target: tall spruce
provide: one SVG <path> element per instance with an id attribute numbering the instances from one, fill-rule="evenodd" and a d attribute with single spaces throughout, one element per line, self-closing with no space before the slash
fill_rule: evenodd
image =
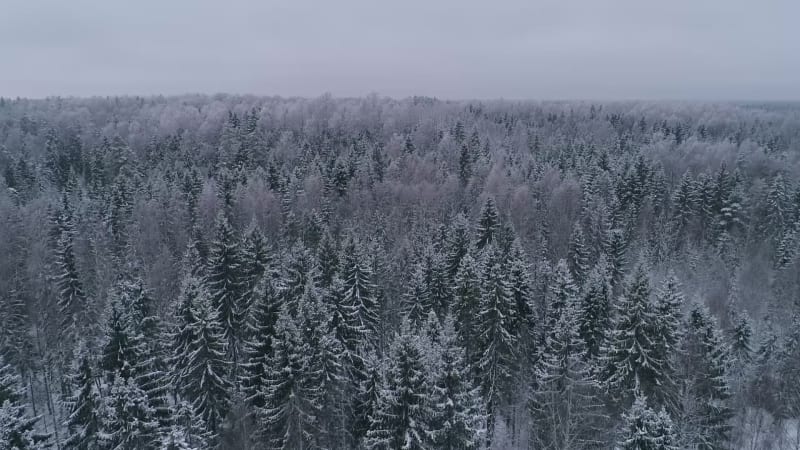
<path id="1" fill-rule="evenodd" d="M 603 378 L 606 388 L 616 405 L 623 410 L 627 409 L 633 402 L 632 392 L 637 388 L 660 407 L 669 393 L 665 391 L 667 380 L 664 371 L 664 362 L 659 354 L 660 346 L 658 331 L 658 318 L 651 297 L 650 283 L 644 265 L 639 265 L 626 283 L 622 296 L 619 301 L 618 316 L 605 353 L 605 367 Z"/>
<path id="2" fill-rule="evenodd" d="M 438 340 L 438 352 L 434 352 L 439 366 L 432 377 L 431 415 L 428 419 L 428 439 L 432 447 L 447 450 L 475 449 L 483 447 L 485 436 L 485 413 L 479 387 L 475 385 L 463 348 L 459 345 L 453 317 L 449 314 L 444 320 Z"/>

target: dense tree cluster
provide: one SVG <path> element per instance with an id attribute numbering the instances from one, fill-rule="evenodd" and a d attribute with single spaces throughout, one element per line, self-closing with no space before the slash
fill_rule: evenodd
<path id="1" fill-rule="evenodd" d="M 478 102 L 445 102 L 429 98 L 299 99 L 191 96 L 174 98 L 2 99 L 0 109 L 0 448 L 118 449 L 283 448 L 448 449 L 513 448 L 569 449 L 788 448 L 800 411 L 800 109 L 796 105 Z"/>

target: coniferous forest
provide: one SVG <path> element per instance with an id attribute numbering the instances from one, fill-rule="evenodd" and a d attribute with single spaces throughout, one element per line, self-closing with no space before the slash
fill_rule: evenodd
<path id="1" fill-rule="evenodd" d="M 703 449 L 798 449 L 800 410 L 800 105 L 789 103 L 573 102 L 443 101 L 432 98 L 288 98 L 217 96 L 16 99 L 0 98 L 0 449 Z"/>

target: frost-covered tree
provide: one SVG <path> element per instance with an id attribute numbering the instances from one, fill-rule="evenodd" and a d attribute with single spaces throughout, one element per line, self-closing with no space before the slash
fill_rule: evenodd
<path id="1" fill-rule="evenodd" d="M 477 365 L 480 355 L 476 335 L 478 328 L 476 320 L 481 304 L 481 297 L 480 270 L 474 258 L 468 252 L 461 260 L 455 279 L 454 288 L 454 298 L 453 313 L 455 320 L 460 344 L 466 349 L 466 359 L 473 367 Z"/>
<path id="2" fill-rule="evenodd" d="M 577 222 L 574 227 L 570 238 L 568 260 L 570 271 L 574 279 L 578 285 L 582 285 L 587 275 L 590 268 L 590 256 L 589 249 L 586 243 L 582 226 Z"/>
<path id="3" fill-rule="evenodd" d="M 215 238 L 211 245 L 205 281 L 211 300 L 211 304 L 218 314 L 224 337 L 227 342 L 225 349 L 229 354 L 229 358 L 233 363 L 232 368 L 236 373 L 240 355 L 240 349 L 247 311 L 245 303 L 246 299 L 247 281 L 246 270 L 242 265 L 242 257 L 239 242 L 225 214 L 221 212 L 217 217 Z"/>
<path id="4" fill-rule="evenodd" d="M 213 307 L 209 296 L 201 290 L 198 296 L 193 298 L 186 317 L 192 322 L 181 323 L 181 337 L 187 337 L 185 347 L 176 347 L 175 358 L 182 366 L 173 365 L 182 398 L 186 399 L 191 403 L 195 413 L 205 421 L 210 432 L 215 436 L 219 431 L 230 407 L 231 387 L 227 377 L 229 363 L 226 357 L 224 332 L 217 310 Z"/>
<path id="5" fill-rule="evenodd" d="M 378 315 L 378 306 L 376 296 L 376 289 L 373 283 L 373 276 L 367 255 L 355 242 L 351 242 L 345 248 L 341 257 L 342 275 L 342 302 L 353 310 L 351 318 L 353 322 L 352 327 L 364 336 L 373 336 L 377 329 Z"/>
<path id="6" fill-rule="evenodd" d="M 664 362 L 661 358 L 658 328 L 658 317 L 651 298 L 650 282 L 644 266 L 639 265 L 635 272 L 627 282 L 617 309 L 619 313 L 605 352 L 605 369 L 602 374 L 604 382 L 611 398 L 624 410 L 634 401 L 631 395 L 635 387 L 640 389 L 642 393 L 652 399 L 655 405 L 661 405 L 668 396 L 668 374 L 664 372 Z"/>
<path id="7" fill-rule="evenodd" d="M 74 376 L 73 383 L 77 388 L 76 393 L 68 400 L 69 414 L 66 425 L 69 433 L 63 445 L 68 448 L 89 450 L 90 449 L 101 449 L 102 437 L 101 426 L 103 426 L 103 415 L 104 407 L 88 356 L 84 355 Z"/>
<path id="8" fill-rule="evenodd" d="M 11 366 L 7 364 L 0 356 L 0 448 L 6 448 L 10 450 L 25 450 L 39 448 L 35 442 L 34 427 L 39 418 L 30 416 L 26 410 L 24 399 L 24 387 L 19 376 Z"/>
<path id="9" fill-rule="evenodd" d="M 699 449 L 710 450 L 728 448 L 733 413 L 729 405 L 730 395 L 727 374 L 728 367 L 730 366 L 728 352 L 716 323 L 704 306 L 695 304 L 688 314 L 685 328 L 686 332 L 681 345 L 682 369 L 680 375 L 681 411 L 679 425 L 681 438 L 686 444 Z"/>
<path id="10" fill-rule="evenodd" d="M 584 343 L 587 357 L 596 361 L 601 355 L 611 331 L 611 322 L 613 314 L 612 307 L 612 290 L 604 260 L 600 262 L 589 273 L 584 286 L 579 312 L 579 331 Z"/>
<path id="11" fill-rule="evenodd" d="M 401 333 L 395 337 L 389 352 L 384 380 L 380 387 L 379 402 L 370 419 L 370 425 L 364 441 L 365 447 L 369 449 L 391 449 L 400 448 L 421 450 L 427 448 L 429 430 L 428 425 L 431 391 L 431 387 L 424 360 L 424 344 L 421 337 L 412 334 L 406 322 Z"/>
<path id="12" fill-rule="evenodd" d="M 431 447 L 452 450 L 482 448 L 485 436 L 485 418 L 482 399 L 479 388 L 474 384 L 470 368 L 465 359 L 464 351 L 459 345 L 452 316 L 448 315 L 444 321 L 439 338 L 439 350 L 436 354 L 439 366 L 431 378 L 432 387 L 428 436 Z"/>
<path id="13" fill-rule="evenodd" d="M 482 392 L 487 402 L 488 428 L 490 434 L 500 405 L 506 400 L 505 396 L 511 385 L 516 368 L 518 339 L 514 332 L 515 316 L 515 306 L 510 287 L 507 272 L 502 262 L 502 255 L 496 247 L 490 246 L 484 249 L 485 254 L 481 270 L 481 300 L 476 320 L 476 335 L 479 357 L 477 365 Z"/>
<path id="14" fill-rule="evenodd" d="M 258 433 L 268 447 L 284 449 L 297 448 L 313 448 L 319 435 L 319 414 L 321 409 L 320 387 L 312 382 L 319 374 L 313 364 L 308 346 L 303 340 L 302 331 L 292 317 L 285 311 L 281 311 L 276 324 L 277 334 L 282 337 L 275 341 L 272 355 L 268 368 L 264 390 L 265 406 L 258 410 L 259 423 L 263 426 Z"/>
<path id="15" fill-rule="evenodd" d="M 532 430 L 531 443 L 534 448 L 592 448 L 602 443 L 600 416 L 599 384 L 593 377 L 591 365 L 587 363 L 585 355 L 586 349 L 579 333 L 579 313 L 577 299 L 573 297 L 560 309 L 552 330 L 546 336 L 536 368 L 531 409 L 534 426 Z"/>
<path id="16" fill-rule="evenodd" d="M 482 249 L 489 244 L 495 243 L 500 226 L 500 221 L 494 198 L 489 197 L 485 202 L 481 211 L 476 232 L 476 245 L 478 249 Z"/>
<path id="17" fill-rule="evenodd" d="M 668 413 L 663 408 L 658 414 L 647 405 L 646 398 L 637 391 L 632 406 L 625 414 L 621 437 L 618 444 L 619 448 L 627 450 L 675 450 L 679 448 L 672 421 Z"/>
<path id="18" fill-rule="evenodd" d="M 407 284 L 406 290 L 403 295 L 402 301 L 405 316 L 414 327 L 418 326 L 423 323 L 429 312 L 433 310 L 429 285 L 426 279 L 425 267 L 419 263 L 414 265 Z"/>
<path id="19" fill-rule="evenodd" d="M 269 367 L 274 350 L 275 342 L 279 338 L 276 327 L 278 316 L 281 309 L 281 298 L 278 288 L 274 285 L 278 282 L 267 277 L 261 280 L 255 291 L 256 298 L 249 323 L 249 338 L 243 343 L 243 361 L 240 375 L 242 388 L 247 402 L 257 409 L 265 406 L 265 389 Z"/>
<path id="20" fill-rule="evenodd" d="M 158 431 L 158 422 L 155 417 L 155 411 L 150 407 L 146 393 L 139 388 L 133 379 L 118 375 L 111 386 L 106 401 L 102 432 L 103 439 L 109 448 L 134 450 L 150 448 L 154 448 L 159 440 Z"/>

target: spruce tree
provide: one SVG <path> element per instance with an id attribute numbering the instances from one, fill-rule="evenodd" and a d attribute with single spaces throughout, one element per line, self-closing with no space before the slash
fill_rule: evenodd
<path id="1" fill-rule="evenodd" d="M 583 290 L 579 314 L 579 332 L 585 346 L 587 358 L 598 362 L 607 339 L 611 333 L 612 306 L 611 302 L 612 290 L 605 261 L 603 258 L 589 273 Z"/>
<path id="2" fill-rule="evenodd" d="M 483 394 L 487 402 L 488 424 L 489 435 L 491 436 L 499 406 L 505 401 L 504 394 L 509 390 L 516 368 L 518 339 L 513 332 L 513 326 L 517 319 L 514 315 L 515 307 L 505 268 L 502 264 L 502 254 L 494 246 L 486 247 L 481 270 L 481 301 L 476 320 L 476 338 L 478 342 L 478 370 Z"/>
<path id="3" fill-rule="evenodd" d="M 276 324 L 277 334 L 282 338 L 275 341 L 272 355 L 268 369 L 264 393 L 265 405 L 258 413 L 262 427 L 259 434 L 269 448 L 282 449 L 309 448 L 314 446 L 319 430 L 320 393 L 318 387 L 309 382 L 320 374 L 314 372 L 308 346 L 303 340 L 302 332 L 292 317 L 285 311 L 281 311 Z"/>
<path id="4" fill-rule="evenodd" d="M 425 277 L 429 295 L 430 303 L 433 311 L 441 318 L 448 313 L 452 302 L 452 292 L 445 259 L 440 253 L 434 251 L 425 257 Z"/>
<path id="5" fill-rule="evenodd" d="M 461 260 L 455 279 L 454 288 L 454 302 L 453 313 L 456 323 L 460 345 L 465 348 L 467 363 L 476 368 L 480 356 L 477 336 L 478 324 L 476 320 L 480 308 L 481 298 L 480 272 L 476 261 L 468 252 Z"/>
<path id="6" fill-rule="evenodd" d="M 376 288 L 373 283 L 373 276 L 367 256 L 361 247 L 355 242 L 350 242 L 343 251 L 342 261 L 343 303 L 352 309 L 353 328 L 359 331 L 363 337 L 373 335 L 377 331 L 378 313 L 378 306 L 375 294 Z"/>
<path id="7" fill-rule="evenodd" d="M 233 231 L 225 214 L 221 212 L 218 216 L 216 222 L 216 236 L 211 246 L 205 282 L 211 299 L 211 303 L 218 316 L 226 343 L 225 347 L 235 376 L 238 368 L 241 341 L 244 330 L 246 283 L 245 269 L 242 265 L 242 256 L 238 240 Z"/>
<path id="8" fill-rule="evenodd" d="M 625 269 L 627 262 L 626 255 L 627 245 L 627 241 L 623 231 L 619 229 L 613 229 L 608 232 L 605 243 L 605 252 L 607 256 L 609 265 L 609 271 L 611 279 L 612 287 L 616 290 L 623 280 Z"/>
<path id="9" fill-rule="evenodd" d="M 488 197 L 481 211 L 477 228 L 476 246 L 479 250 L 492 243 L 496 240 L 496 236 L 500 226 L 499 215 L 493 198 Z"/>
<path id="10" fill-rule="evenodd" d="M 76 394 L 68 400 L 69 414 L 66 423 L 68 435 L 64 444 L 65 448 L 83 450 L 97 449 L 101 448 L 101 427 L 103 423 L 103 404 L 88 356 L 84 355 L 81 359 L 77 372 L 74 376 L 73 383 L 77 388 Z"/>
<path id="11" fill-rule="evenodd" d="M 101 367 L 105 372 L 107 378 L 110 382 L 118 375 L 127 379 L 134 376 L 134 370 L 141 360 L 143 350 L 140 346 L 140 337 L 132 327 L 134 322 L 131 316 L 130 305 L 132 293 L 132 285 L 126 280 L 120 281 L 115 289 L 108 309 L 105 336 L 105 342 L 102 353 Z"/>
<path id="12" fill-rule="evenodd" d="M 169 338 L 162 322 L 156 310 L 155 301 L 149 291 L 145 287 L 141 279 L 137 279 L 133 285 L 132 296 L 130 308 L 131 329 L 136 335 L 139 357 L 136 365 L 133 369 L 136 383 L 146 394 L 150 405 L 153 409 L 161 431 L 165 430 L 169 427 L 172 413 L 168 401 L 168 396 L 172 388 L 167 362 L 168 356 Z"/>
<path id="13" fill-rule="evenodd" d="M 170 428 L 169 432 L 164 435 L 161 442 L 161 447 L 165 450 L 202 450 L 211 447 L 211 440 L 205 424 L 201 417 L 196 415 L 191 405 L 187 402 L 181 401 L 175 407 L 174 419 Z"/>
<path id="14" fill-rule="evenodd" d="M 413 268 L 406 286 L 407 286 L 402 299 L 404 315 L 410 323 L 412 327 L 417 327 L 422 324 L 427 316 L 428 312 L 433 310 L 430 291 L 426 278 L 425 268 L 422 264 L 416 263 Z"/>
<path id="15" fill-rule="evenodd" d="M 621 438 L 619 442 L 619 448 L 626 450 L 678 450 L 677 439 L 670 416 L 663 409 L 657 414 L 647 405 L 646 398 L 637 391 L 633 405 L 625 414 Z"/>
<path id="16" fill-rule="evenodd" d="M 345 447 L 348 439 L 345 425 L 347 413 L 346 402 L 349 398 L 343 395 L 347 387 L 345 375 L 353 374 L 345 372 L 346 366 L 343 362 L 344 347 L 335 337 L 330 325 L 331 313 L 317 292 L 309 291 L 300 303 L 299 327 L 308 360 L 307 367 L 302 375 L 307 378 L 303 383 L 312 388 L 317 400 L 318 408 L 316 425 L 318 442 L 337 447 Z"/>
<path id="17" fill-rule="evenodd" d="M 74 225 L 71 210 L 65 195 L 62 212 L 59 216 L 58 223 L 53 232 L 56 238 L 55 247 L 56 273 L 55 277 L 56 287 L 58 291 L 58 304 L 62 317 L 62 329 L 70 329 L 85 322 L 81 314 L 86 314 L 87 306 L 87 297 L 84 290 L 83 284 L 80 279 L 74 249 Z"/>
<path id="18" fill-rule="evenodd" d="M 685 298 L 682 293 L 680 284 L 674 274 L 670 273 L 654 296 L 654 309 L 657 317 L 656 324 L 656 339 L 657 348 L 656 359 L 660 360 L 662 364 L 661 370 L 662 376 L 660 389 L 662 394 L 654 395 L 654 400 L 659 401 L 671 412 L 675 412 L 675 392 L 676 372 L 675 361 L 680 349 L 679 344 L 682 332 L 682 317 Z"/>
<path id="19" fill-rule="evenodd" d="M 546 341 L 547 337 L 557 332 L 557 325 L 562 316 L 567 308 L 572 307 L 577 300 L 578 296 L 578 290 L 574 283 L 565 260 L 561 259 L 558 262 L 553 272 L 547 297 L 544 314 L 543 340 Z"/>
<path id="20" fill-rule="evenodd" d="M 108 448 L 134 450 L 156 448 L 159 441 L 158 426 L 154 410 L 150 407 L 146 394 L 136 384 L 133 379 L 118 375 L 114 377 L 114 381 L 106 398 L 106 410 L 103 426 L 103 437 Z"/>
<path id="21" fill-rule="evenodd" d="M 509 284 L 514 306 L 513 319 L 514 317 L 513 332 L 518 341 L 520 356 L 532 359 L 536 349 L 537 335 L 536 313 L 533 303 L 533 284 L 530 276 L 531 268 L 527 261 L 527 257 L 520 241 L 515 238 L 508 255 L 508 270 Z"/>
<path id="22" fill-rule="evenodd" d="M 603 378 L 607 390 L 616 404 L 624 410 L 634 401 L 631 394 L 637 386 L 643 394 L 654 400 L 656 405 L 662 405 L 669 392 L 664 391 L 667 380 L 664 371 L 664 363 L 660 358 L 659 350 L 658 317 L 652 304 L 649 280 L 643 265 L 639 265 L 626 284 L 618 309 L 619 313 L 605 353 L 606 362 Z"/>
<path id="23" fill-rule="evenodd" d="M 534 448 L 588 448 L 601 444 L 600 431 L 600 411 L 601 405 L 598 399 L 599 386 L 592 374 L 593 367 L 586 361 L 584 342 L 579 333 L 580 320 L 578 299 L 573 296 L 565 298 L 565 303 L 553 312 L 553 326 L 543 342 L 539 358 L 536 364 L 535 379 L 531 409 L 534 425 L 531 443 Z"/>
<path id="24" fill-rule="evenodd" d="M 264 407 L 266 401 L 264 397 L 268 366 L 273 355 L 275 340 L 279 339 L 276 327 L 279 312 L 281 308 L 281 297 L 278 289 L 275 285 L 277 281 L 266 277 L 261 279 L 258 286 L 255 290 L 256 299 L 248 326 L 248 337 L 243 346 L 243 362 L 241 370 L 241 383 L 246 401 L 256 409 Z"/>
<path id="25" fill-rule="evenodd" d="M 483 403 L 479 388 L 475 385 L 463 348 L 459 345 L 453 317 L 449 315 L 444 320 L 439 337 L 439 350 L 436 354 L 439 365 L 432 379 L 431 416 L 428 420 L 429 427 L 428 434 L 430 445 L 434 448 L 453 450 L 482 448 L 485 437 L 485 419 Z"/>
<path id="26" fill-rule="evenodd" d="M 573 228 L 572 234 L 570 238 L 568 260 L 570 271 L 574 280 L 579 286 L 583 284 L 590 268 L 590 251 L 586 244 L 583 229 L 578 221 Z"/>
<path id="27" fill-rule="evenodd" d="M 729 405 L 730 395 L 726 371 L 729 366 L 728 353 L 714 320 L 704 306 L 695 304 L 689 312 L 685 328 L 686 333 L 682 341 L 681 405 L 682 411 L 681 424 L 681 435 L 687 438 L 692 447 L 704 450 L 712 450 L 728 448 L 731 427 L 730 420 L 734 414 Z"/>
<path id="28" fill-rule="evenodd" d="M 356 388 L 352 404 L 353 408 L 350 429 L 352 441 L 358 444 L 362 443 L 370 426 L 370 418 L 373 417 L 380 402 L 380 390 L 382 386 L 383 380 L 381 361 L 377 356 L 374 351 L 365 351 L 363 359 L 364 365 L 364 375 L 362 380 L 360 380 Z"/>
<path id="29" fill-rule="evenodd" d="M 423 354 L 423 344 L 420 337 L 412 334 L 406 321 L 401 333 L 395 337 L 390 349 L 385 377 L 380 387 L 379 402 L 370 419 L 370 425 L 364 441 L 365 447 L 369 449 L 391 449 L 402 448 L 412 450 L 420 450 L 425 448 L 428 437 L 427 419 L 429 418 L 430 387 Z"/>
<path id="30" fill-rule="evenodd" d="M 0 448 L 25 450 L 38 448 L 34 440 L 34 427 L 39 418 L 28 415 L 24 401 L 24 388 L 20 378 L 13 368 L 0 357 Z"/>
<path id="31" fill-rule="evenodd" d="M 451 281 L 454 281 L 463 257 L 470 251 L 470 225 L 467 217 L 463 214 L 458 214 L 454 218 L 449 231 L 445 247 L 445 256 L 447 268 Z"/>
<path id="32" fill-rule="evenodd" d="M 212 305 L 208 296 L 201 290 L 199 295 L 193 298 L 187 318 L 191 318 L 192 322 L 181 324 L 183 337 L 189 337 L 182 354 L 175 355 L 177 361 L 181 361 L 184 366 L 173 366 L 178 373 L 177 384 L 180 388 L 182 397 L 191 402 L 195 413 L 205 421 L 212 436 L 216 437 L 229 410 L 231 386 L 227 377 L 229 363 L 225 356 L 226 341 L 223 328 L 216 309 Z M 180 346 L 175 349 L 181 351 Z"/>

